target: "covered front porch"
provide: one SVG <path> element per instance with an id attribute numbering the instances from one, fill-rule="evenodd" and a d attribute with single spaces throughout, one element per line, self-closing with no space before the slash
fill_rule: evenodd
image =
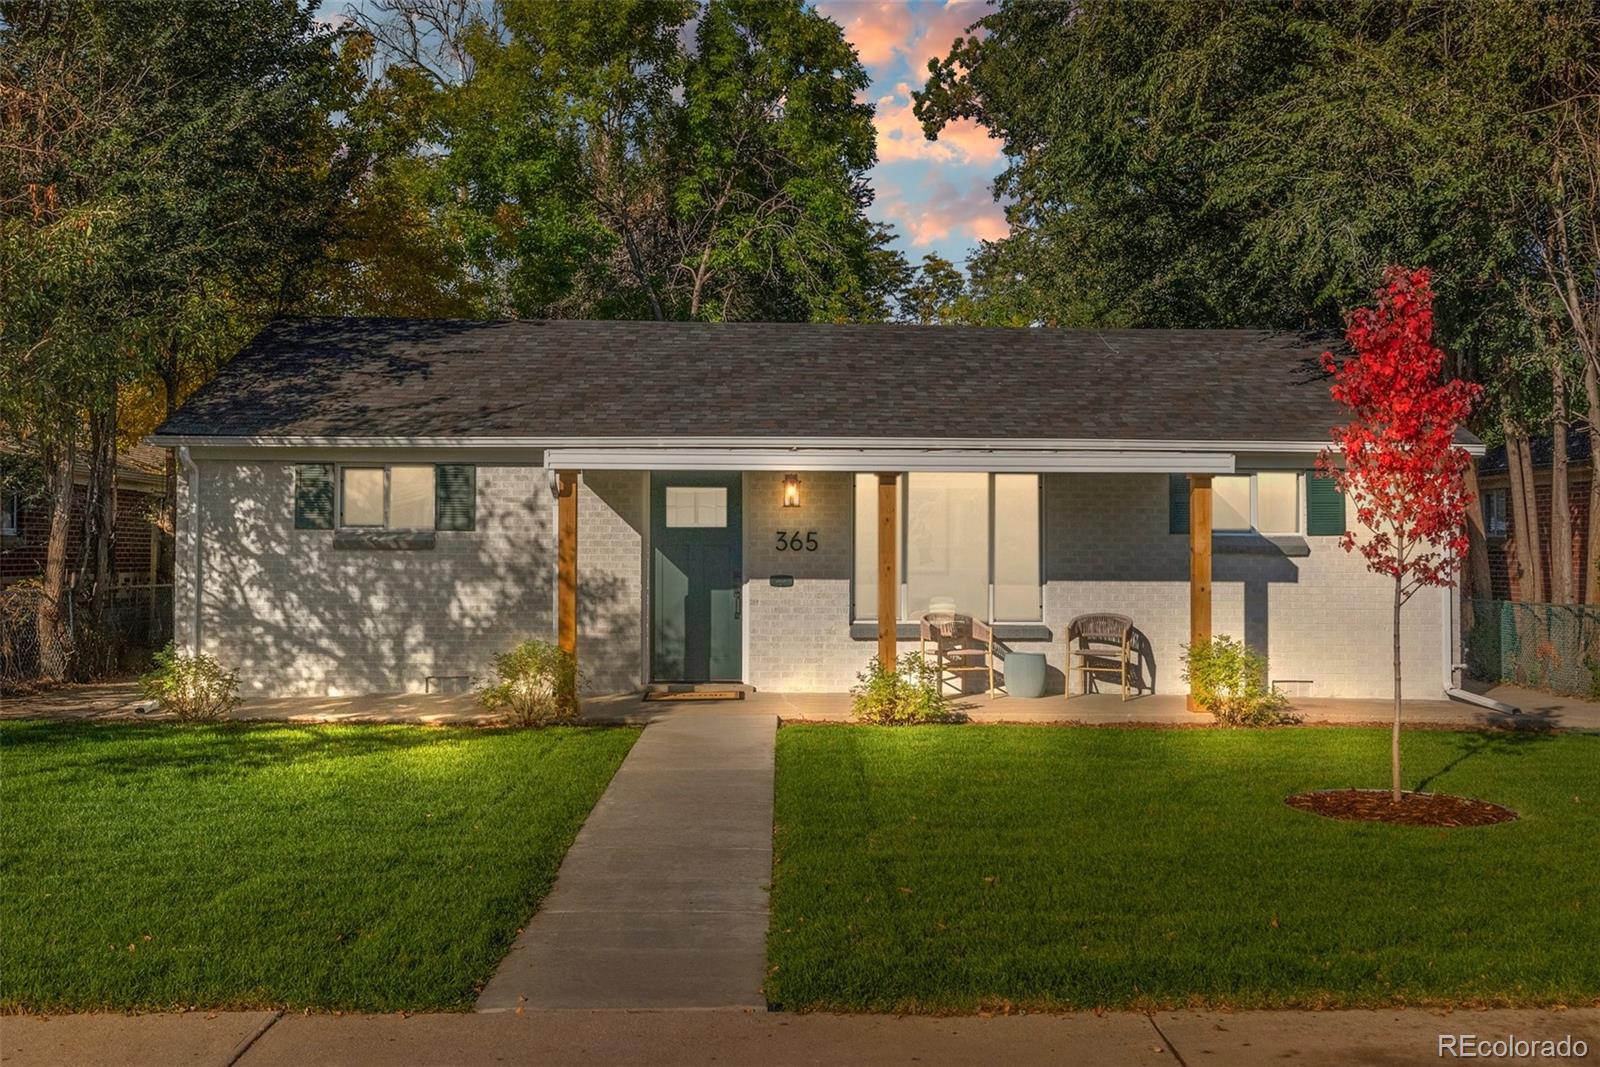
<path id="1" fill-rule="evenodd" d="M 1065 648 L 1069 622 L 1080 613 L 1126 612 L 1146 643 L 1139 687 L 1149 696 L 1182 694 L 1178 649 L 1213 634 L 1213 477 L 1235 475 L 1233 452 L 1139 448 L 898 448 L 814 445 L 792 449 L 690 447 L 551 449 L 544 456 L 554 494 L 555 636 L 589 677 L 597 660 L 604 663 L 602 692 L 669 682 L 741 683 L 760 690 L 825 696 L 845 690 L 871 656 L 888 663 L 919 647 L 918 623 L 926 611 L 955 611 L 994 628 L 995 670 L 1010 651 L 1047 655 L 1050 694 L 1083 692 Z M 1222 627 L 1265 645 L 1266 582 L 1295 582 L 1294 566 L 1235 557 L 1250 575 L 1224 575 Z M 616 615 L 631 606 L 612 592 L 621 584 L 640 591 L 637 635 L 617 641 Z M 1276 455 L 1295 508 L 1295 492 L 1309 459 Z M 630 646 L 641 662 L 630 683 L 625 675 Z"/>

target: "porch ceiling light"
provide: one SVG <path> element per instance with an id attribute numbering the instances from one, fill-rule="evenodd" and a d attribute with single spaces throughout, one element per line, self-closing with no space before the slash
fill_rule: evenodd
<path id="1" fill-rule="evenodd" d="M 800 495 L 799 491 L 801 480 L 797 474 L 785 474 L 783 482 L 783 507 L 787 508 L 798 507 L 800 503 Z"/>

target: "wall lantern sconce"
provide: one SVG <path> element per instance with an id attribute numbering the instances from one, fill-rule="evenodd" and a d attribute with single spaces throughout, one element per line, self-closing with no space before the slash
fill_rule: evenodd
<path id="1" fill-rule="evenodd" d="M 783 481 L 783 507 L 791 508 L 800 506 L 800 489 L 801 479 L 795 474 L 786 474 Z"/>

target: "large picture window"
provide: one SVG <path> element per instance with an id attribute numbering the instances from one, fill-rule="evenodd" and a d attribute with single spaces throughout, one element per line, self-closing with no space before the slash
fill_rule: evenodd
<path id="1" fill-rule="evenodd" d="M 1041 619 L 1041 548 L 1038 475 L 915 471 L 897 479 L 899 525 L 896 533 L 902 582 L 897 597 L 899 618 L 913 620 L 928 611 L 949 610 L 996 622 L 1035 622 Z M 878 476 L 866 473 L 855 477 L 855 528 L 854 619 L 867 621 L 877 616 Z"/>
<path id="2" fill-rule="evenodd" d="M 392 465 L 385 466 L 345 466 L 340 469 L 340 526 L 403 530 L 431 530 L 435 528 L 436 490 L 434 465 Z"/>
<path id="3" fill-rule="evenodd" d="M 1262 534 L 1291 535 L 1302 533 L 1301 516 L 1301 475 L 1293 471 L 1267 471 L 1253 474 L 1220 475 L 1213 478 L 1213 531 L 1220 533 L 1242 533 L 1254 531 Z"/>

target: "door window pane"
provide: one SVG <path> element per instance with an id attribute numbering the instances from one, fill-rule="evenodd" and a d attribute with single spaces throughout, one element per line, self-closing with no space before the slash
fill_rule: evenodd
<path id="1" fill-rule="evenodd" d="M 1257 475 L 1257 529 L 1264 533 L 1296 533 L 1299 529 L 1299 475 L 1295 472 L 1262 472 Z"/>
<path id="2" fill-rule="evenodd" d="M 390 501 L 388 525 L 396 529 L 433 529 L 435 525 L 435 500 L 434 467 L 430 465 L 410 465 L 390 467 Z"/>
<path id="3" fill-rule="evenodd" d="M 384 522 L 384 491 L 385 473 L 382 468 L 367 468 L 347 467 L 342 469 L 342 526 L 382 526 Z"/>
<path id="4" fill-rule="evenodd" d="M 665 492 L 666 516 L 665 526 L 670 527 L 727 527 L 727 487 L 685 486 L 667 486 Z"/>
<path id="5" fill-rule="evenodd" d="M 1038 476 L 1029 474 L 996 474 L 994 481 L 994 618 L 1003 621 L 1038 621 L 1041 617 L 1039 487 Z"/>
<path id="6" fill-rule="evenodd" d="M 1213 478 L 1213 531 L 1247 531 L 1251 529 L 1251 508 L 1250 503 L 1251 479 L 1249 475 L 1236 476 L 1218 476 Z"/>
<path id="7" fill-rule="evenodd" d="M 981 473 L 913 473 L 908 476 L 906 515 L 906 612 L 913 619 L 928 611 L 951 610 L 987 619 L 989 614 L 989 476 Z"/>

